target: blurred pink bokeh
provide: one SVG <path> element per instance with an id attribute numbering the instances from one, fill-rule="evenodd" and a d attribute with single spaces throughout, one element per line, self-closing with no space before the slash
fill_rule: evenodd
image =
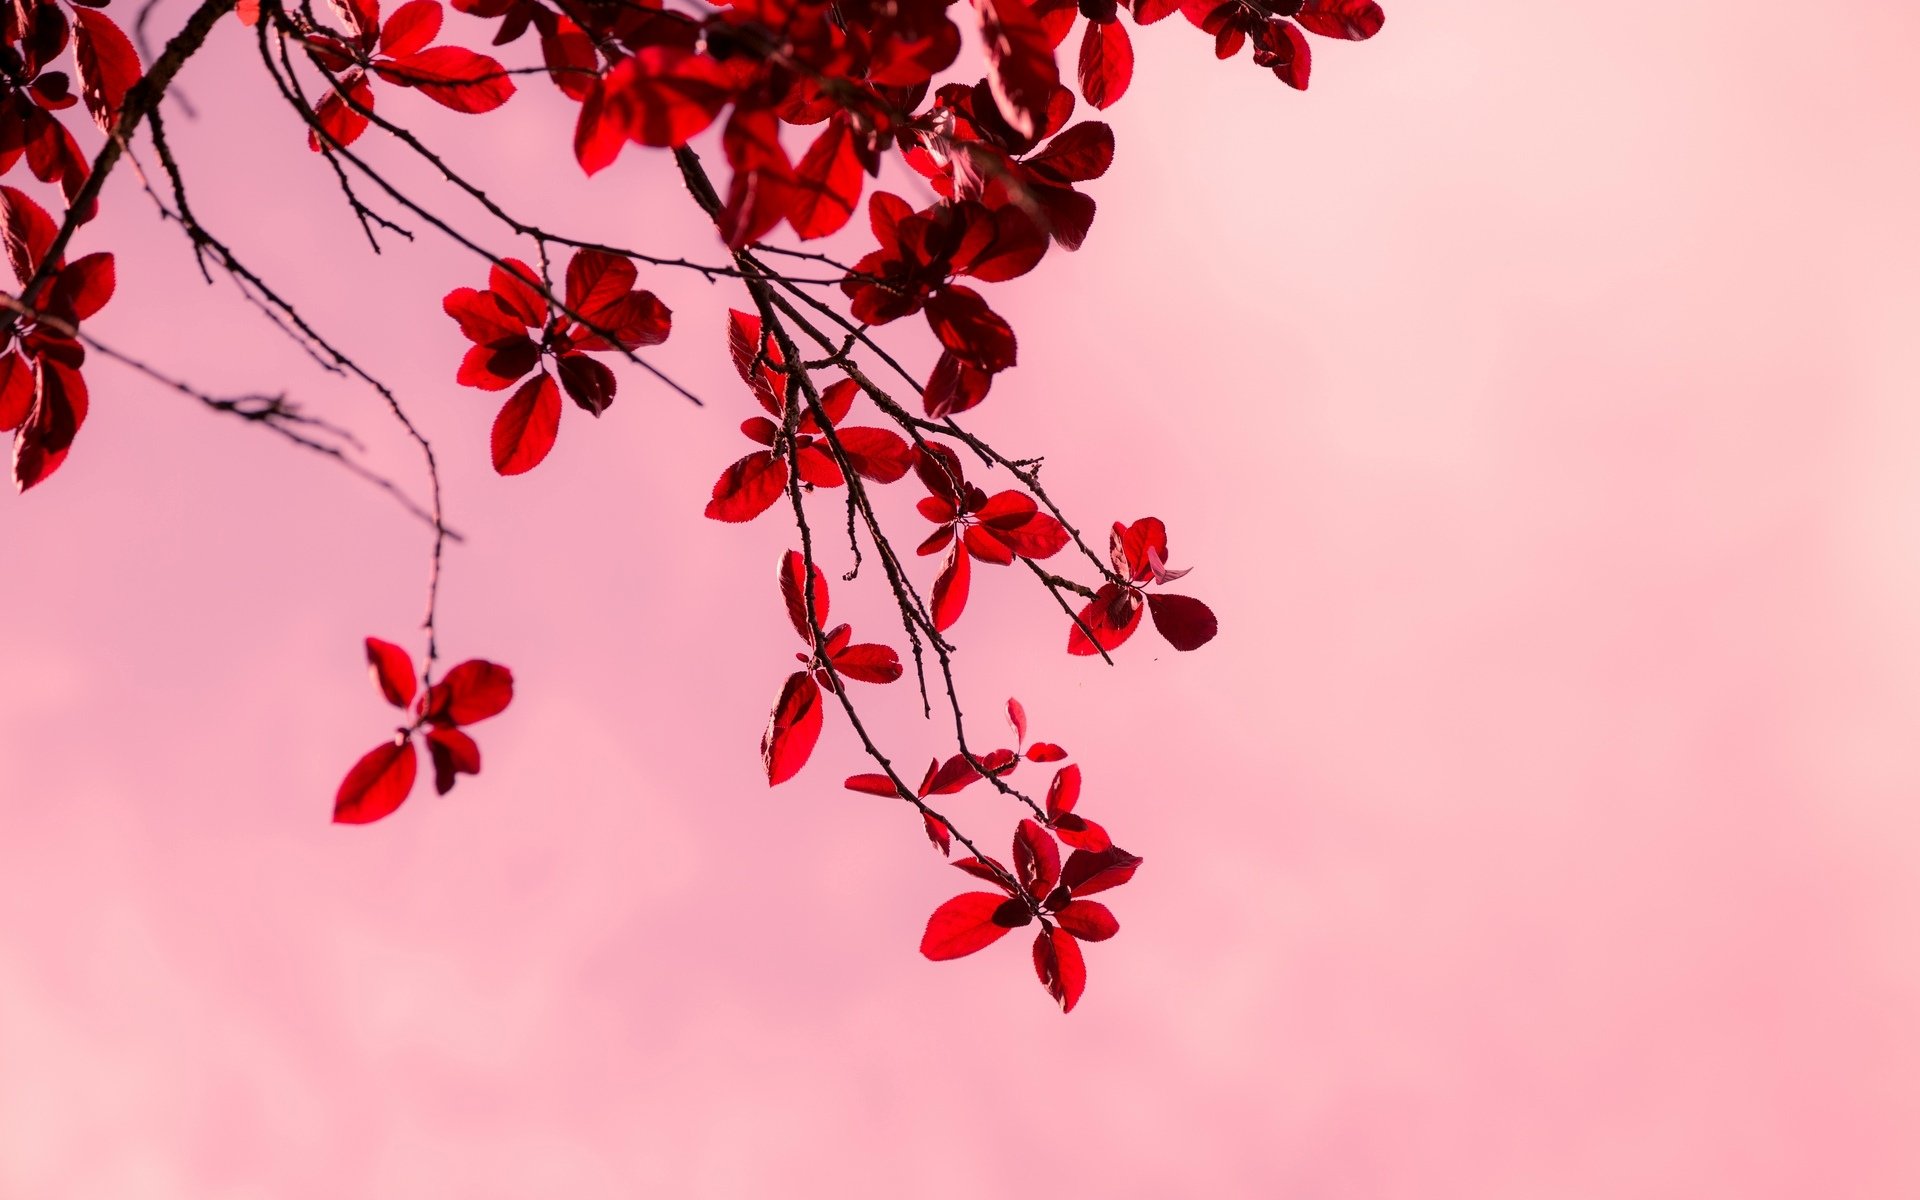
<path id="1" fill-rule="evenodd" d="M 1314 90 L 1297 96 L 1178 22 L 1148 30 L 1089 246 L 1000 291 L 1024 356 L 977 422 L 1008 448 L 1047 453 L 1050 486 L 1088 524 L 1159 514 L 1224 634 L 1191 657 L 1139 638 L 1114 671 L 1063 656 L 1064 619 L 1011 572 L 982 572 L 964 635 L 968 708 L 987 717 L 1011 693 L 1086 766 L 1089 809 L 1147 859 L 1071 1018 L 1047 1003 L 1017 938 L 956 964 L 914 953 L 924 915 L 964 881 L 929 854 L 909 812 L 838 788 L 858 754 L 834 721 L 808 773 L 769 793 L 753 749 L 791 649 L 773 584 L 783 525 L 718 528 L 699 512 L 749 403 L 720 356 L 728 287 L 647 271 L 679 322 L 657 359 L 713 402 L 698 411 L 633 372 L 604 420 L 570 409 L 548 466 L 508 481 L 485 469 L 493 398 L 451 385 L 461 342 L 438 297 L 484 272 L 429 236 L 371 257 L 325 172 L 270 102 L 237 24 L 183 78 L 204 117 L 172 122 L 205 218 L 406 395 L 452 465 L 446 647 L 512 664 L 522 697 L 484 731 L 485 775 L 367 829 L 328 826 L 333 784 L 389 723 L 358 658 L 364 634 L 407 640 L 418 615 L 423 535 L 381 497 L 324 464 L 101 365 L 75 457 L 43 490 L 1 503 L 0 1196 L 22 1200 L 1049 1195 L 1562 1200 L 1920 1196 L 1920 166 L 1920 11 L 1886 0 L 1830 9 L 1711 0 L 1646 9 L 1401 1 L 1370 46 L 1319 44 Z M 123 179 L 90 247 L 119 251 L 122 286 L 98 333 L 221 390 L 278 386 L 380 440 L 383 463 L 412 469 L 371 400 L 306 365 L 227 289 L 198 286 L 185 247 Z M 585 185 L 567 156 L 564 103 L 539 85 L 485 121 L 392 101 L 522 208 L 668 253 L 708 245 L 663 156 L 635 151 Z M 896 689 L 881 727 L 910 762 L 943 744 Z M 1012 817 L 978 790 L 953 807 L 997 847 Z M 849 584 L 835 598 L 877 633 L 884 608 Z"/>

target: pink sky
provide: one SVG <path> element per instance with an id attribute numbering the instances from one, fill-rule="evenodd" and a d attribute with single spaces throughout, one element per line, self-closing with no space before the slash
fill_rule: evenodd
<path id="1" fill-rule="evenodd" d="M 484 271 L 428 238 L 373 260 L 321 168 L 267 101 L 237 25 L 183 77 L 205 118 L 173 123 L 206 218 L 404 393 L 449 458 L 453 521 L 474 536 L 449 562 L 446 646 L 511 664 L 522 694 L 484 733 L 485 775 L 366 829 L 327 824 L 335 781 L 390 723 L 358 657 L 362 636 L 412 637 L 422 533 L 337 470 L 99 365 L 92 421 L 56 479 L 0 506 L 0 664 L 0 1196 L 34 1200 L 1033 1195 L 1570 1200 L 1920 1196 L 1920 262 L 1914 8 L 1702 1 L 1659 11 L 1467 1 L 1397 7 L 1369 47 L 1320 44 L 1314 90 L 1300 97 L 1181 26 L 1149 29 L 1088 248 L 1000 290 L 1023 354 L 976 424 L 1009 449 L 1047 453 L 1050 488 L 1088 525 L 1156 513 L 1224 633 L 1194 656 L 1129 644 L 1117 672 L 1060 654 L 1064 619 L 1010 572 L 977 577 L 962 661 L 973 711 L 1015 695 L 1087 771 L 1087 807 L 1148 863 L 1113 902 L 1123 933 L 1091 951 L 1087 999 L 1064 1019 L 1035 985 L 1018 937 L 956 964 L 915 953 L 926 912 L 965 883 L 925 848 L 910 813 L 838 787 L 860 758 L 836 721 L 801 778 L 769 793 L 753 750 L 792 649 L 772 581 L 785 526 L 718 527 L 699 512 L 751 406 L 720 353 L 729 288 L 648 272 L 679 324 L 657 359 L 714 401 L 700 412 L 633 375 L 601 422 L 569 409 L 552 459 L 526 478 L 495 479 L 483 447 L 496 400 L 451 384 L 462 342 L 437 300 Z M 122 288 L 96 332 L 219 389 L 277 386 L 383 440 L 377 408 L 306 366 L 228 291 L 193 284 L 187 251 L 122 179 L 110 215 L 76 247 L 119 251 Z M 538 84 L 488 120 L 393 104 L 529 211 L 672 254 L 707 245 L 662 156 L 636 152 L 584 185 L 557 129 L 564 104 Z M 910 762 L 945 745 L 893 694 L 880 727 Z M 1012 814 L 977 790 L 953 809 L 999 848 Z M 878 634 L 882 605 L 846 586 L 834 598 Z"/>

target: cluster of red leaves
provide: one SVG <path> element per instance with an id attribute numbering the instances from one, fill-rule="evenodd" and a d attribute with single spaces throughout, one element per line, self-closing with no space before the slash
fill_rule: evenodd
<path id="1" fill-rule="evenodd" d="M 455 379 L 463 385 L 496 392 L 521 384 L 499 411 L 492 430 L 491 446 L 494 469 L 502 475 L 522 474 L 540 463 L 554 446 L 561 412 L 560 390 L 596 418 L 614 401 L 616 376 L 590 354 L 614 350 L 629 352 L 666 341 L 671 327 L 671 312 L 649 291 L 633 289 L 638 274 L 629 259 L 597 250 L 578 250 L 566 269 L 564 301 L 558 310 L 548 303 L 548 291 L 528 265 L 512 258 L 493 267 L 487 289 L 457 288 L 444 298 L 443 308 L 473 345 L 464 356 Z"/>
<path id="2" fill-rule="evenodd" d="M 1110 541 L 1110 557 L 1114 571 L 1125 582 L 1105 584 L 1080 614 L 1069 635 L 1068 652 L 1075 655 L 1089 655 L 1114 649 L 1126 641 L 1138 627 L 1143 608 L 1150 610 L 1155 627 L 1176 650 L 1189 651 L 1208 643 L 1217 635 L 1217 619 L 1205 603 L 1191 597 L 1144 591 L 1143 583 L 1163 584 L 1184 577 L 1192 568 L 1174 571 L 1166 567 L 1167 533 L 1163 522 L 1149 516 L 1126 526 L 1115 522 Z"/>
<path id="3" fill-rule="evenodd" d="M 1037 922 L 1040 926 L 1032 948 L 1032 960 L 1041 984 L 1066 1012 L 1073 1009 L 1084 991 L 1087 970 L 1079 943 L 1105 941 L 1118 932 L 1118 922 L 1104 904 L 1084 898 L 1130 881 L 1142 860 L 1110 843 L 1100 850 L 1074 849 L 1063 865 L 1054 836 L 1034 819 L 1020 821 L 1012 845 L 1013 870 L 989 857 L 967 857 L 952 865 L 999 888 L 1000 892 L 963 892 L 940 905 L 930 917 L 919 949 L 929 959 L 940 961 L 966 956 L 993 944 L 1010 931 Z"/>
<path id="4" fill-rule="evenodd" d="M 761 756 L 770 787 L 792 778 L 809 759 L 823 727 L 822 692 L 837 693 L 839 678 L 880 685 L 899 680 L 903 667 L 894 649 L 877 643 L 853 643 L 850 625 L 827 626 L 831 602 L 825 577 L 817 567 L 809 568 L 801 552 L 788 551 L 780 562 L 779 583 L 789 621 L 809 650 L 794 657 L 804 665 L 786 679 L 761 739 Z"/>
<path id="5" fill-rule="evenodd" d="M 92 253 L 68 263 L 63 255 L 48 261 L 60 227 L 39 204 L 12 186 L 0 187 L 0 232 L 9 266 L 19 286 L 18 301 L 40 317 L 0 314 L 0 432 L 14 431 L 12 476 L 21 492 L 45 480 L 63 463 L 88 411 L 89 395 L 80 370 L 86 352 L 74 333 L 112 297 L 115 284 L 113 255 Z M 106 0 L 64 7 L 52 1 L 0 5 L 0 177 L 24 161 L 33 177 L 58 187 L 71 205 L 87 181 L 89 166 L 59 114 L 80 105 L 102 130 L 114 124 L 127 91 L 142 74 L 138 56 L 116 22 L 99 10 Z M 73 215 L 76 224 L 95 215 L 92 204 Z M 71 47 L 73 72 L 63 69 L 61 56 Z"/>
<path id="6" fill-rule="evenodd" d="M 70 203 L 85 182 L 89 168 L 73 136 L 55 115 L 81 102 L 101 130 L 110 127 L 128 90 L 142 73 L 138 55 L 118 25 L 100 10 L 106 0 L 90 3 L 78 0 L 69 13 L 53 0 L 24 3 L 17 0 L 0 9 L 0 130 L 0 176 L 10 172 L 24 158 L 32 174 L 44 183 L 57 184 Z M 58 62 L 70 44 L 79 85 L 76 96 L 74 79 Z"/>
<path id="7" fill-rule="evenodd" d="M 22 302 L 41 316 L 35 319 L 0 313 L 0 431 L 14 431 L 13 479 L 22 492 L 46 479 L 62 464 L 89 410 L 89 393 L 81 371 L 86 348 L 68 332 L 102 309 L 115 289 L 114 256 L 105 252 L 92 253 L 70 262 L 47 260 L 58 231 L 51 217 L 29 197 L 9 186 L 0 186 L 0 231 L 9 268 L 19 285 Z"/>
<path id="8" fill-rule="evenodd" d="M 740 426 L 743 434 L 762 447 L 730 465 L 715 483 L 705 516 L 732 524 L 752 520 L 773 505 L 787 489 L 790 469 L 807 486 L 830 489 L 845 486 L 845 477 L 824 432 L 828 426 L 847 462 L 863 478 L 882 485 L 898 481 L 913 463 L 913 452 L 901 435 L 879 427 L 845 426 L 858 386 L 850 379 L 839 380 L 820 391 L 818 418 L 799 393 L 797 384 L 789 388 L 781 350 L 771 337 L 763 335 L 759 317 L 733 309 L 729 314 L 728 343 L 733 365 L 767 415 L 749 418 Z M 790 394 L 794 399 L 791 468 L 781 432 Z"/>
<path id="9" fill-rule="evenodd" d="M 978 289 L 1031 273 L 1053 247 L 1080 249 L 1097 212 L 1083 186 L 1104 176 L 1115 158 L 1114 131 L 1102 120 L 1073 121 L 1077 101 L 1054 56 L 1084 19 L 1073 73 L 1081 100 L 1105 111 L 1129 90 L 1135 54 L 1122 14 L 1144 27 L 1180 11 L 1228 59 L 1251 43 L 1254 62 L 1296 89 L 1308 86 L 1312 56 L 1305 35 L 1364 41 L 1385 21 L 1374 0 L 749 0 L 683 14 L 656 0 L 452 0 L 457 10 L 493 24 L 495 46 L 536 33 L 545 73 L 576 105 L 572 151 L 587 175 L 609 168 L 628 143 L 673 148 L 714 127 L 729 171 L 715 224 L 725 245 L 739 251 L 785 227 L 803 241 L 841 232 L 865 201 L 874 244 L 835 280 L 859 331 L 922 315 L 940 350 L 920 395 L 927 421 L 909 420 L 874 393 L 907 432 L 845 424 L 864 379 L 856 370 L 820 389 L 753 314 L 732 312 L 726 337 L 733 364 L 762 410 L 740 426 L 755 447 L 716 481 L 706 516 L 748 522 L 790 494 L 917 477 L 927 491 L 916 508 L 934 527 L 917 552 L 941 558 L 927 605 L 937 651 L 967 605 L 973 562 L 1004 566 L 1025 559 L 1057 595 L 1062 584 L 1090 596 L 1068 637 L 1069 654 L 1106 653 L 1130 639 L 1145 612 L 1175 649 L 1193 650 L 1214 638 L 1218 622 L 1202 601 L 1157 590 L 1188 572 L 1167 568 L 1167 530 L 1153 517 L 1114 527 L 1102 586 L 1090 590 L 1036 566 L 1076 541 L 1039 490 L 988 492 L 967 480 L 959 453 L 916 432 L 976 407 L 1019 358 L 1016 332 Z M 1078 811 L 1083 775 L 1057 744 L 1028 741 L 1025 709 L 1009 700 L 1013 746 L 933 760 L 913 793 L 891 772 L 848 777 L 848 789 L 914 801 L 931 842 L 946 856 L 959 836 L 927 804 L 986 780 L 1032 807 L 1015 833 L 1011 867 L 977 854 L 953 864 L 998 889 L 955 896 L 932 914 L 920 949 L 930 959 L 960 958 L 1037 921 L 1032 961 L 1044 988 L 1070 1011 L 1086 985 L 1082 942 L 1111 938 L 1118 922 L 1089 896 L 1127 882 L 1141 863 Z M 499 260 L 484 289 L 455 288 L 442 305 L 470 343 L 455 378 L 464 386 L 511 393 L 492 424 L 492 466 L 503 476 L 531 470 L 551 452 L 565 395 L 597 417 L 614 401 L 617 377 L 595 354 L 634 352 L 667 339 L 672 317 L 621 254 L 581 248 L 566 265 L 563 296 L 523 261 Z M 27 314 L 0 318 L 0 430 L 15 431 L 13 477 L 24 491 L 64 462 L 89 406 L 78 328 L 113 296 L 113 256 L 99 252 L 65 262 L 61 226 L 22 192 L 0 185 L 0 235 Z M 58 114 L 80 103 L 107 130 L 142 72 L 137 53 L 97 0 L 14 0 L 0 9 L 0 176 L 20 162 L 75 203 L 90 168 Z M 439 0 L 407 0 L 383 19 L 377 0 L 331 0 L 339 27 L 321 27 L 309 9 L 276 15 L 327 79 L 308 137 L 316 152 L 349 145 L 368 130 L 378 84 L 411 89 L 455 112 L 488 113 L 515 94 L 511 74 L 496 58 L 438 40 L 445 16 Z M 419 773 L 416 737 L 426 744 L 440 794 L 481 765 L 468 727 L 507 708 L 514 686 L 506 667 L 469 659 L 433 683 L 399 646 L 369 638 L 365 648 L 375 684 L 406 722 L 353 766 L 335 797 L 336 822 L 371 823 L 403 804 Z M 789 780 L 808 762 L 823 728 L 822 702 L 847 680 L 887 685 L 904 673 L 896 651 L 830 625 L 827 580 L 804 554 L 784 554 L 778 579 L 789 620 L 803 643 L 760 740 L 769 786 Z M 927 181 L 934 198 L 923 207 L 867 186 L 891 151 Z M 937 83 L 968 39 L 955 15 L 965 13 L 986 68 L 978 81 Z M 1054 766 L 1043 808 L 1007 783 L 1024 762 Z M 240 0 L 241 20 L 259 20 L 259 0 Z M 79 86 L 58 62 L 70 43 Z M 807 131 L 797 155 L 786 147 L 790 129 Z"/>
<path id="10" fill-rule="evenodd" d="M 421 689 L 410 656 L 400 646 L 368 637 L 365 650 L 373 682 L 386 700 L 407 715 L 409 723 L 398 728 L 393 739 L 370 750 L 353 766 L 337 790 L 332 820 L 348 825 L 375 822 L 395 811 L 412 791 L 418 768 L 414 736 L 420 734 L 434 766 L 436 793 L 443 795 L 452 789 L 458 774 L 478 774 L 481 766 L 479 747 L 464 728 L 501 713 L 513 697 L 513 676 L 507 668 L 484 660 L 467 660 L 449 670 L 443 680 Z"/>
<path id="11" fill-rule="evenodd" d="M 367 129 L 375 95 L 371 83 L 374 78 L 395 86 L 414 89 L 445 107 L 460 113 L 484 113 L 502 106 L 515 92 L 511 78 L 497 60 L 454 45 L 429 46 L 440 31 L 445 14 L 438 0 L 408 0 L 382 21 L 378 0 L 334 0 L 333 7 L 344 27 L 344 37 L 321 31 L 308 35 L 305 45 L 310 56 L 335 82 L 315 109 L 316 127 L 309 131 L 309 147 L 318 152 L 330 143 L 346 147 Z"/>
<path id="12" fill-rule="evenodd" d="M 916 550 L 925 557 L 947 550 L 933 586 L 931 611 L 936 629 L 944 631 L 957 622 L 968 600 L 972 560 L 994 565 L 1011 565 L 1017 557 L 1035 560 L 1052 557 L 1068 544 L 1068 532 L 1056 518 L 1040 511 L 1034 499 L 1020 492 L 1007 490 L 989 497 L 982 489 L 966 481 L 959 456 L 950 448 L 938 443 L 925 443 L 915 455 L 915 472 L 930 493 L 917 504 L 918 511 L 938 527 Z"/>

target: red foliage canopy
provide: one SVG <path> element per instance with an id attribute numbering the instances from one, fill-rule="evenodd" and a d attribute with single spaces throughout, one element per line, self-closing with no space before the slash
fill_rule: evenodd
<path id="1" fill-rule="evenodd" d="M 759 743 L 769 786 L 793 780 L 811 760 L 834 708 L 877 769 L 847 778 L 848 790 L 903 800 L 939 852 L 994 890 L 959 894 L 933 911 L 920 946 L 928 959 L 960 958 L 1033 924 L 1032 964 L 1044 989 L 1071 1011 L 1087 982 L 1082 944 L 1112 938 L 1119 922 L 1093 895 L 1129 881 L 1141 862 L 1080 811 L 1084 774 L 1057 744 L 1027 741 L 1027 712 L 1010 700 L 1011 745 L 980 751 L 960 710 L 952 634 L 966 613 L 975 563 L 1033 578 L 1066 619 L 1067 654 L 1110 659 L 1148 617 L 1175 650 L 1192 651 L 1215 638 L 1217 619 L 1201 600 L 1162 590 L 1188 572 L 1169 568 L 1168 529 L 1153 516 L 1115 525 L 1100 556 L 1039 483 L 1037 459 L 1009 457 L 962 424 L 1020 363 L 1017 332 L 991 302 L 992 290 L 1088 243 L 1098 208 L 1089 190 L 1114 162 L 1117 135 L 1107 120 L 1075 120 L 1081 102 L 1106 111 L 1134 90 L 1133 26 L 1182 14 L 1225 60 L 1252 46 L 1252 61 L 1295 89 L 1309 84 L 1312 36 L 1359 41 L 1378 34 L 1385 18 L 1374 0 L 743 0 L 716 7 L 659 0 L 453 0 L 461 29 L 450 32 L 438 0 L 409 0 L 383 15 L 376 0 L 333 0 L 328 15 L 280 0 L 203 0 L 147 67 L 102 0 L 18 0 L 0 8 L 0 176 L 22 165 L 65 205 L 59 218 L 17 187 L 0 184 L 0 237 L 18 290 L 0 300 L 0 430 L 14 432 L 13 478 L 21 491 L 41 485 L 66 462 L 90 410 L 85 368 L 95 354 L 342 461 L 395 494 L 434 532 L 422 662 L 398 645 L 369 637 L 364 648 L 377 691 L 401 716 L 392 736 L 363 755 L 338 787 L 334 821 L 362 825 L 394 814 L 414 788 L 424 743 L 439 794 L 482 766 L 471 728 L 509 707 L 514 677 L 505 667 L 473 658 L 440 673 L 436 612 L 446 531 L 435 457 L 400 402 L 192 215 L 182 168 L 165 141 L 160 109 L 180 68 L 232 13 L 371 240 L 396 228 L 361 193 L 384 197 L 486 262 L 485 287 L 454 286 L 442 305 L 471 347 L 450 371 L 455 384 L 508 394 L 492 424 L 491 465 L 502 477 L 527 473 L 550 460 L 566 397 L 597 418 L 615 401 L 622 362 L 675 386 L 640 353 L 672 333 L 672 315 L 639 274 L 679 269 L 737 282 L 746 303 L 719 334 L 744 387 L 746 454 L 721 470 L 704 512 L 729 524 L 790 510 L 796 539 L 777 572 L 784 611 L 801 644 Z M 225 271 L 302 348 L 372 388 L 422 453 L 432 498 L 422 505 L 357 461 L 352 442 L 280 398 L 210 396 L 100 343 L 92 327 L 116 285 L 111 252 L 67 253 L 95 214 L 106 178 L 144 130 L 160 168 L 162 212 L 186 231 L 203 272 Z M 543 75 L 577 107 L 565 137 L 584 175 L 608 168 L 629 144 L 666 149 L 712 225 L 720 265 L 587 242 L 513 216 L 392 115 L 410 91 L 462 115 L 499 110 L 524 75 Z M 907 673 L 901 652 L 832 624 L 815 507 L 844 504 L 853 581 L 870 556 L 899 619 L 925 716 L 944 692 L 955 744 L 911 787 L 870 733 L 848 683 L 892 685 Z M 352 148 L 377 130 L 480 206 L 525 257 L 486 249 L 383 176 Z M 1020 811 L 1008 864 L 987 856 L 935 804 L 982 781 Z M 903 554 L 875 496 L 901 483 L 917 498 L 916 555 Z M 772 240 L 811 242 L 851 228 L 864 200 L 869 239 L 853 263 Z M 933 198 L 923 206 L 866 185 L 892 157 L 925 180 Z M 462 30 L 509 48 L 533 31 L 538 62 L 516 67 L 460 44 Z M 919 316 L 933 366 L 920 378 L 876 334 L 912 341 Z M 88 159 L 65 116 L 78 106 L 106 136 Z M 709 129 L 725 168 L 716 180 L 690 142 Z M 1022 790 L 1022 764 L 1053 767 L 1042 798 Z M 899 376 L 910 394 L 905 405 L 875 377 Z M 824 279 L 785 273 L 774 262 L 806 264 Z"/>

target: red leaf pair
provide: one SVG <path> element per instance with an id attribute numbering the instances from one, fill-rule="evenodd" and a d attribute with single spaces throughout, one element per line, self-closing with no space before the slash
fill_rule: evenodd
<path id="1" fill-rule="evenodd" d="M 444 107 L 463 113 L 478 114 L 498 108 L 515 93 L 512 79 L 497 60 L 457 46 L 428 46 L 439 32 L 445 15 L 438 0 L 408 0 L 381 23 L 378 0 L 336 0 L 335 7 L 345 27 L 345 38 L 324 34 L 309 34 L 306 47 L 314 60 L 337 79 L 335 85 L 315 108 L 315 128 L 309 131 L 309 147 L 317 152 L 329 145 L 348 146 L 366 130 L 374 101 L 370 78 L 417 90 Z"/>
<path id="2" fill-rule="evenodd" d="M 480 769 L 480 749 L 463 728 L 498 714 L 511 703 L 514 683 L 509 669 L 483 660 L 469 660 L 456 666 L 421 695 L 410 655 L 398 645 L 368 637 L 365 649 L 373 682 L 388 702 L 410 715 L 410 723 L 397 731 L 394 739 L 370 750 L 351 768 L 336 794 L 333 821 L 344 824 L 367 824 L 395 812 L 411 792 L 419 768 L 413 735 L 421 733 L 434 768 L 436 793 L 447 794 L 459 774 L 477 774 Z"/>
<path id="3" fill-rule="evenodd" d="M 1010 698 L 1007 703 L 1008 721 L 1016 736 L 1016 745 L 1010 756 L 1016 761 L 1023 759 L 1035 763 L 1050 763 L 1064 760 L 1068 753 L 1059 745 L 1047 742 L 1037 742 L 1027 745 L 1028 719 L 1024 707 L 1016 698 Z"/>
<path id="4" fill-rule="evenodd" d="M 896 651 L 882 644 L 853 644 L 850 625 L 827 628 L 830 603 L 827 582 L 817 567 L 809 569 L 801 553 L 789 551 L 781 561 L 780 586 L 789 621 L 811 652 L 795 655 L 805 665 L 786 680 L 761 739 L 761 754 L 770 787 L 792 778 L 807 762 L 822 730 L 822 691 L 837 691 L 837 678 L 880 684 L 895 682 L 903 672 Z M 822 631 L 816 642 L 815 629 Z"/>
<path id="5" fill-rule="evenodd" d="M 1166 569 L 1167 536 L 1164 524 L 1156 518 L 1144 518 L 1128 526 L 1115 523 L 1110 542 L 1110 556 L 1115 573 L 1125 580 L 1125 584 L 1108 583 L 1099 588 L 1096 596 L 1081 612 L 1069 635 L 1068 652 L 1074 655 L 1090 655 L 1119 647 L 1137 630 L 1143 609 L 1150 611 L 1155 627 L 1176 650 L 1192 651 L 1212 640 L 1217 634 L 1217 619 L 1205 603 L 1187 596 L 1145 592 L 1140 583 L 1167 583 L 1186 575 L 1191 568 L 1174 571 Z"/>
<path id="6" fill-rule="evenodd" d="M 966 892 L 940 905 L 930 917 L 919 948 L 924 956 L 937 962 L 962 957 L 991 945 L 1011 930 L 1039 920 L 1041 926 L 1033 947 L 1034 968 L 1043 986 L 1066 1011 L 1072 1011 L 1084 991 L 1086 976 L 1080 941 L 1104 941 L 1118 932 L 1118 923 L 1106 906 L 1083 897 L 1127 883 L 1142 860 L 1112 845 L 1099 852 L 1076 849 L 1063 865 L 1052 837 L 1037 821 L 1022 820 L 1014 837 L 1012 870 L 992 859 L 966 858 L 953 865 L 1000 888 L 1002 893 Z"/>
<path id="7" fill-rule="evenodd" d="M 563 312 L 550 309 L 545 289 L 529 266 L 515 258 L 493 266 L 487 289 L 457 288 L 444 297 L 443 308 L 473 345 L 464 356 L 456 377 L 458 383 L 485 390 L 504 390 L 530 374 L 501 409 L 491 432 L 493 468 L 503 476 L 524 473 L 543 461 L 555 442 L 561 411 L 561 389 L 580 407 L 598 417 L 614 400 L 617 382 L 611 370 L 589 354 L 617 349 L 627 352 L 666 341 L 671 329 L 671 313 L 651 292 L 634 288 L 638 272 L 628 259 L 599 250 L 577 250 L 567 266 Z"/>

